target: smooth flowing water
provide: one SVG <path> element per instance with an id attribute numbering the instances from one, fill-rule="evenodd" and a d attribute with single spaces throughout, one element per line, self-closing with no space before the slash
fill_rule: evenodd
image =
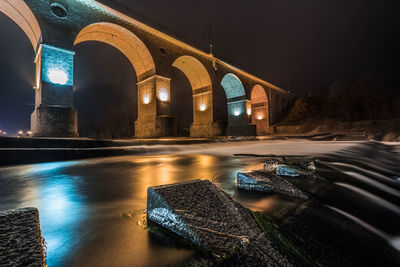
<path id="1" fill-rule="evenodd" d="M 158 238 L 146 230 L 145 215 L 147 188 L 151 186 L 185 181 L 195 179 L 214 179 L 222 183 L 222 187 L 231 195 L 235 195 L 234 179 L 237 171 L 254 167 L 260 160 L 255 160 L 251 163 L 229 157 L 202 155 L 164 155 L 160 156 L 132 157 L 121 157 L 67 162 L 49 163 L 0 168 L 0 210 L 31 206 L 39 208 L 43 236 L 47 244 L 47 260 L 49 266 L 155 266 L 173 264 L 192 256 L 194 251 L 188 248 L 174 246 L 168 238 Z"/>
<path id="2" fill-rule="evenodd" d="M 261 168 L 265 159 L 203 154 L 173 154 L 175 155 L 132 156 L 27 165 L 0 168 L 0 210 L 13 209 L 30 206 L 39 208 L 42 232 L 47 244 L 47 262 L 49 266 L 155 266 L 172 265 L 194 256 L 196 252 L 190 248 L 175 244 L 172 238 L 149 233 L 146 228 L 146 204 L 147 188 L 151 186 L 173 183 L 196 179 L 211 179 L 229 194 L 246 206 L 254 210 L 260 210 L 273 215 L 293 206 L 293 202 L 280 196 L 236 191 L 235 180 L 238 171 Z M 309 186 L 304 182 L 304 188 L 326 200 L 327 205 L 344 212 L 343 216 L 351 214 L 391 237 L 400 234 L 398 223 L 399 216 L 398 203 L 398 182 L 393 180 L 394 188 L 386 186 L 370 191 L 371 181 L 365 185 L 361 178 L 351 180 L 332 175 L 327 166 L 325 171 L 333 186 L 320 190 L 315 185 Z M 376 196 L 370 200 L 371 195 Z"/>

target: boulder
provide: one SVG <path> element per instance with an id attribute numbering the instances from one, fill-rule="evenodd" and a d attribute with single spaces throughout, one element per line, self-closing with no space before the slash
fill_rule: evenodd
<path id="1" fill-rule="evenodd" d="M 197 180 L 188 182 L 152 187 L 148 188 L 147 201 L 147 212 L 148 220 L 157 224 L 181 237 L 206 250 L 228 259 L 231 264 L 236 266 L 245 263 L 249 266 L 291 266 L 289 260 L 277 250 L 267 238 L 249 210 L 243 207 L 211 182 L 207 180 Z"/>
<path id="2" fill-rule="evenodd" d="M 46 262 L 44 244 L 44 240 L 41 234 L 38 209 L 32 208 L 23 208 L 23 209 L 4 211 L 0 211 L 0 266 L 46 266 Z"/>
<path id="3" fill-rule="evenodd" d="M 304 199 L 308 199 L 307 195 L 291 183 L 283 178 L 271 172 L 266 171 L 262 170 L 256 170 L 237 174 L 237 186 L 239 189 L 260 191 L 264 192 L 277 193 L 295 198 Z"/>

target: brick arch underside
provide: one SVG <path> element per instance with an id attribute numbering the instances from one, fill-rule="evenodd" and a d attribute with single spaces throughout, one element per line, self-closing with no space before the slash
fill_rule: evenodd
<path id="1" fill-rule="evenodd" d="M 235 75 L 231 73 L 225 75 L 221 82 L 221 84 L 225 91 L 228 102 L 231 100 L 238 98 L 245 98 L 245 91 L 242 83 L 240 79 Z"/>
<path id="2" fill-rule="evenodd" d="M 147 47 L 134 33 L 123 27 L 112 23 L 101 22 L 99 23 L 95 23 L 87 26 L 80 31 L 75 40 L 74 45 L 87 41 L 97 41 L 106 43 L 116 48 L 126 56 L 131 63 L 137 75 L 138 82 L 148 79 L 156 74 L 156 70 L 154 61 Z"/>
<path id="3" fill-rule="evenodd" d="M 208 72 L 202 63 L 197 59 L 191 56 L 182 56 L 175 60 L 172 66 L 177 68 L 185 74 L 189 81 L 191 85 L 193 91 L 204 88 L 211 87 L 211 80 Z"/>
<path id="4" fill-rule="evenodd" d="M 256 125 L 257 135 L 264 135 L 268 133 L 269 129 L 269 104 L 267 95 L 264 88 L 260 84 L 253 87 L 251 94 L 252 117 L 252 123 Z"/>
<path id="5" fill-rule="evenodd" d="M 183 72 L 189 81 L 191 85 L 192 89 L 193 101 L 193 125 L 212 125 L 213 119 L 213 105 L 212 84 L 210 76 L 207 70 L 203 64 L 197 59 L 191 56 L 184 55 L 178 58 L 173 62 L 172 66 L 178 69 Z"/>
<path id="6" fill-rule="evenodd" d="M 35 51 L 41 38 L 41 30 L 39 24 L 31 10 L 26 4 L 23 0 L 0 0 L 0 12 L 3 13 L 16 23 L 24 32 L 31 42 L 32 46 Z"/>

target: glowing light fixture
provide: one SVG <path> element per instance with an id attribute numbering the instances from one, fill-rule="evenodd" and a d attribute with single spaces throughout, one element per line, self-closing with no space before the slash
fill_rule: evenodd
<path id="1" fill-rule="evenodd" d="M 42 80 L 49 83 L 66 86 L 73 86 L 73 62 L 74 52 L 57 47 L 45 44 L 42 44 L 41 49 L 41 72 Z"/>
<path id="2" fill-rule="evenodd" d="M 236 109 L 235 111 L 234 109 L 234 114 L 235 116 L 239 116 L 241 113 L 242 112 L 238 109 Z"/>
<path id="3" fill-rule="evenodd" d="M 150 96 L 146 93 L 143 98 L 143 103 L 145 104 L 149 104 L 150 102 Z"/>
<path id="4" fill-rule="evenodd" d="M 199 108 L 201 112 L 202 111 L 205 111 L 206 109 L 206 104 L 202 103 L 201 103 Z"/>
<path id="5" fill-rule="evenodd" d="M 162 102 L 168 101 L 169 97 L 168 91 L 164 88 L 161 88 L 159 91 L 158 96 L 161 101 L 164 101 Z"/>
<path id="6" fill-rule="evenodd" d="M 249 117 L 252 113 L 252 110 L 249 106 L 249 108 L 247 108 L 247 114 Z"/>
<path id="7" fill-rule="evenodd" d="M 262 120 L 263 118 L 263 116 L 261 114 L 257 116 L 257 118 L 258 120 Z"/>
<path id="8" fill-rule="evenodd" d="M 66 72 L 62 70 L 56 69 L 49 69 L 48 72 L 48 77 L 49 79 L 53 84 L 64 85 L 68 82 L 68 76 Z"/>
<path id="9" fill-rule="evenodd" d="M 23 134 L 23 131 L 19 130 L 18 133 L 19 134 L 21 134 L 19 135 Z"/>

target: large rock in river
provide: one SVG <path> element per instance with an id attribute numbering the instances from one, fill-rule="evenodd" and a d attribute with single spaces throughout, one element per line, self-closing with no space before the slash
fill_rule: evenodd
<path id="1" fill-rule="evenodd" d="M 233 265 L 262 266 L 290 266 L 289 261 L 268 240 L 250 212 L 235 201 L 228 195 L 208 180 L 197 180 L 189 182 L 152 187 L 148 188 L 147 203 L 147 215 L 149 220 L 209 251 L 221 255 L 237 257 Z"/>
<path id="2" fill-rule="evenodd" d="M 266 192 L 283 194 L 295 198 L 304 199 L 308 199 L 308 196 L 294 185 L 285 179 L 271 172 L 266 171 L 262 170 L 254 170 L 256 171 L 251 171 L 237 174 L 237 187 L 244 190 L 252 190 Z"/>
<path id="3" fill-rule="evenodd" d="M 25 208 L 17 210 L 1 211 L 0 214 L 0 266 L 46 266 L 45 261 L 44 241 L 41 234 L 38 209 L 33 208 Z"/>

